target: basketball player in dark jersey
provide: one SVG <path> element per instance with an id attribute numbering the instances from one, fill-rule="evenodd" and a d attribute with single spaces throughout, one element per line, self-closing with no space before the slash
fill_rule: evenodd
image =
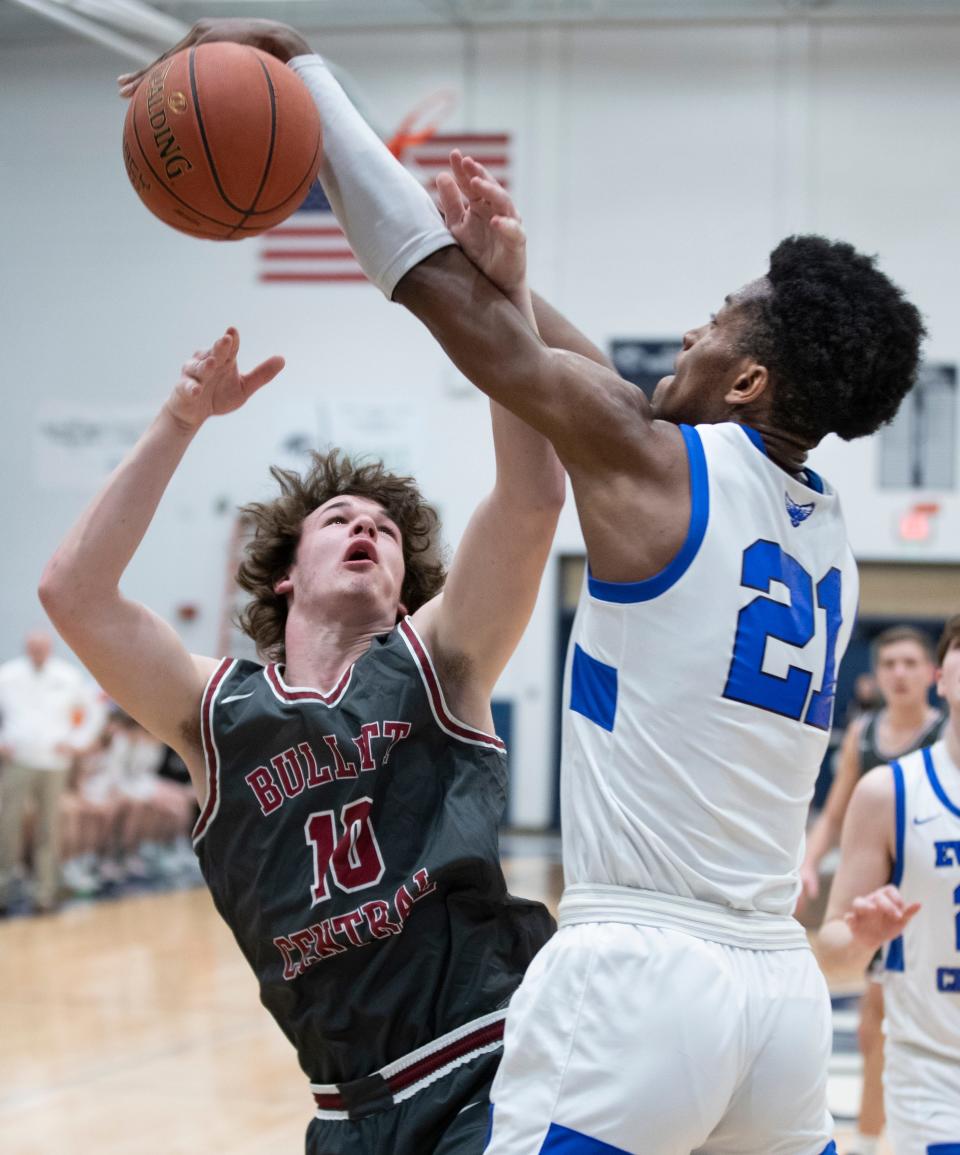
<path id="1" fill-rule="evenodd" d="M 872 664 L 884 707 L 861 714 L 848 727 L 838 757 L 836 773 L 822 811 L 810 829 L 801 875 L 804 899 L 815 899 L 819 892 L 819 868 L 822 858 L 838 842 L 848 806 L 857 782 L 867 772 L 939 740 L 947 714 L 929 705 L 928 694 L 936 673 L 931 641 L 924 633 L 910 626 L 895 626 L 878 635 L 871 647 Z M 884 1126 L 883 1085 L 883 991 L 877 966 L 871 966 L 869 981 L 860 1005 L 859 1043 L 865 1066 L 857 1135 L 850 1155 L 874 1155 Z"/>
<path id="2" fill-rule="evenodd" d="M 280 371 L 283 360 L 272 357 L 244 376 L 237 368 L 238 335 L 231 329 L 208 351 L 195 354 L 156 420 L 68 535 L 45 570 L 41 600 L 65 639 L 111 697 L 183 757 L 202 806 L 193 839 L 211 894 L 259 981 L 261 999 L 295 1047 L 315 1098 L 316 1114 L 306 1134 L 309 1155 L 469 1155 L 482 1151 L 488 1124 L 488 1091 L 499 1057 L 507 1004 L 530 960 L 554 929 L 545 907 L 508 896 L 498 857 L 498 825 L 505 803 L 505 750 L 493 731 L 489 695 L 531 615 L 563 497 L 564 475 L 548 442 L 499 406 L 492 406 L 498 477 L 472 518 L 445 578 L 436 549 L 437 518 L 411 481 L 333 454 L 317 458 L 307 478 L 276 470 L 281 496 L 249 508 L 257 529 L 239 578 L 253 596 L 243 623 L 270 664 L 191 656 L 172 629 L 145 607 L 123 597 L 118 585 L 185 450 L 205 420 L 235 410 Z M 484 221 L 472 222 L 489 269 L 524 240 L 520 231 L 487 236 Z"/>
<path id="3" fill-rule="evenodd" d="M 577 613 L 584 644 L 573 649 L 564 699 L 564 812 L 566 925 L 537 958 L 512 1004 L 504 1059 L 498 1078 L 490 1150 L 515 1155 L 551 1151 L 734 1152 L 738 1155 L 831 1155 L 824 1061 L 829 1042 L 829 1005 L 823 981 L 792 912 L 806 807 L 830 722 L 835 646 L 850 631 L 856 579 L 834 494 L 805 468 L 806 453 L 829 431 L 850 439 L 873 431 L 895 412 L 914 375 L 922 323 L 900 291 L 850 246 L 814 237 L 786 239 L 772 254 L 770 272 L 727 298 L 715 318 L 686 334 L 675 372 L 658 383 L 653 401 L 599 364 L 563 322 L 538 308 L 543 341 L 500 291 L 453 248 L 422 249 L 434 226 L 406 174 L 352 106 L 324 61 L 297 32 L 270 22 L 232 21 L 198 23 L 177 47 L 223 39 L 255 44 L 287 62 L 307 85 L 325 125 L 321 180 L 366 275 L 425 324 L 469 380 L 550 436 L 569 471 L 591 564 Z M 788 616 L 803 613 L 799 632 L 766 622 L 733 629 L 751 589 L 767 592 L 775 576 L 757 577 L 751 558 L 768 546 L 803 578 Z M 830 659 L 782 678 L 762 671 L 767 638 L 803 647 L 818 630 Z M 445 208 L 457 220 L 466 201 L 501 203 L 503 191 L 469 166 Z M 812 568 L 843 584 L 842 607 L 808 621 Z M 731 699 L 757 712 L 748 721 L 721 691 L 735 668 L 773 690 Z M 789 528 L 803 524 L 824 547 L 821 558 L 797 562 Z M 750 975 L 713 960 L 732 942 Z M 796 704 L 779 698 L 785 682 L 800 684 Z M 418 251 L 419 263 L 398 275 L 397 262 Z M 132 93 L 142 74 L 121 78 L 122 91 Z M 781 621 L 784 606 L 753 600 Z M 715 463 L 720 480 L 715 490 L 706 478 Z M 697 958 L 705 970 L 684 971 Z"/>

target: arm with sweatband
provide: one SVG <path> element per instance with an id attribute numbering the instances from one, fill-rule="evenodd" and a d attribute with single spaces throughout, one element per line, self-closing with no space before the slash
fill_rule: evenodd
<path id="1" fill-rule="evenodd" d="M 288 62 L 307 87 L 320 115 L 323 132 L 323 159 L 319 176 L 325 193 L 365 274 L 390 298 L 400 278 L 434 252 L 456 244 L 425 189 L 404 169 L 357 111 L 320 56 L 312 54 L 295 57 Z"/>

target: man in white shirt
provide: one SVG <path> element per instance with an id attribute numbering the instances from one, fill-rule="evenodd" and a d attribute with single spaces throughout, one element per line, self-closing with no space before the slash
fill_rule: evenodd
<path id="1" fill-rule="evenodd" d="M 36 810 L 33 862 L 35 877 L 34 904 L 39 913 L 55 909 L 59 879 L 59 801 L 76 754 L 88 745 L 102 724 L 103 710 L 94 689 L 76 668 L 53 655 L 50 635 L 36 630 L 25 637 L 25 654 L 0 665 L 0 900 L 0 915 L 7 913 L 11 878 L 23 852 L 24 811 L 31 800 Z"/>

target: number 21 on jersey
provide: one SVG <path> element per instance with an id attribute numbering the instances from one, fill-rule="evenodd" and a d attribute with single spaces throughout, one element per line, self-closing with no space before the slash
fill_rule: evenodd
<path id="1" fill-rule="evenodd" d="M 816 583 L 801 563 L 776 543 L 761 538 L 743 552 L 741 586 L 769 595 L 772 583 L 780 583 L 789 593 L 788 603 L 766 596 L 758 596 L 740 610 L 731 664 L 723 696 L 826 730 L 830 729 L 836 685 L 836 648 L 842 622 L 841 571 L 833 567 Z M 819 688 L 810 693 L 814 671 L 792 663 L 784 677 L 768 673 L 763 668 L 768 639 L 775 639 L 802 651 L 821 629 L 825 630 L 824 661 Z"/>

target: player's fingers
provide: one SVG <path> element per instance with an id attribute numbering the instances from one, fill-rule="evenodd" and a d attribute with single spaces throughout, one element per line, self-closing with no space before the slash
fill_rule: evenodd
<path id="1" fill-rule="evenodd" d="M 494 183 L 499 183 L 485 166 L 472 157 L 465 157 L 463 164 L 464 170 L 469 173 L 471 177 L 476 176 Z"/>
<path id="2" fill-rule="evenodd" d="M 905 925 L 914 918 L 921 908 L 922 904 L 918 902 L 916 902 L 906 907 L 902 916 L 903 925 Z"/>
<path id="3" fill-rule="evenodd" d="M 439 196 L 441 211 L 448 228 L 453 229 L 461 223 L 464 215 L 464 204 L 461 192 L 454 178 L 449 173 L 441 172 L 436 179 L 436 184 Z"/>
<path id="4" fill-rule="evenodd" d="M 144 70 L 136 73 L 128 74 L 124 76 L 118 77 L 118 94 L 121 98 L 128 99 L 132 97 L 144 76 Z"/>
<path id="5" fill-rule="evenodd" d="M 244 391 L 248 396 L 271 381 L 281 372 L 285 365 L 285 359 L 281 356 L 272 356 L 261 363 L 243 377 Z"/>
<path id="6" fill-rule="evenodd" d="M 169 58 L 178 52 L 199 42 L 209 35 L 212 25 L 208 19 L 201 19 L 194 24 L 190 30 L 183 38 L 148 65 L 136 71 L 120 75 L 117 79 L 120 96 L 127 98 L 132 96 L 144 76 L 160 62 Z"/>
<path id="7" fill-rule="evenodd" d="M 465 193 L 470 178 L 467 174 L 464 168 L 464 159 L 462 153 L 457 149 L 453 149 L 449 155 L 449 161 L 452 175 L 459 188 Z"/>
<path id="8" fill-rule="evenodd" d="M 470 181 L 471 199 L 477 198 L 489 205 L 494 214 L 505 216 L 510 216 L 519 219 L 519 214 L 516 210 L 511 199 L 504 189 L 498 183 L 479 177 L 475 177 Z"/>
<path id="9" fill-rule="evenodd" d="M 900 920 L 902 912 L 898 905 L 887 895 L 881 894 L 876 897 L 875 904 L 875 909 L 877 913 L 886 918 L 896 922 Z"/>
<path id="10" fill-rule="evenodd" d="M 515 218 L 500 216 L 492 217 L 491 225 L 512 250 L 520 250 L 526 245 L 526 234 L 521 224 Z"/>
<path id="11" fill-rule="evenodd" d="M 178 45 L 164 53 L 149 64 L 138 70 L 117 77 L 119 95 L 124 98 L 131 98 L 138 87 L 148 73 L 161 62 L 185 45 L 185 41 L 181 41 Z"/>
<path id="12" fill-rule="evenodd" d="M 237 355 L 239 347 L 239 334 L 235 328 L 229 327 L 225 332 L 215 343 L 211 350 L 211 356 L 219 360 L 226 360 Z"/>

